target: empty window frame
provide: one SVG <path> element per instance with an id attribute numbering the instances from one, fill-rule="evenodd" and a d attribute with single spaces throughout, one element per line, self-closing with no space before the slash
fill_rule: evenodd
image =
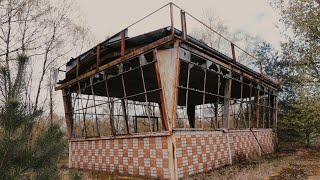
<path id="1" fill-rule="evenodd" d="M 190 54 L 191 59 L 180 59 L 180 70 L 178 90 L 178 103 L 176 121 L 176 128 L 191 128 L 212 129 L 216 129 L 222 126 L 222 116 L 224 93 L 224 87 L 220 85 L 223 80 L 223 71 L 220 70 L 220 66 L 216 64 L 211 61 L 205 59 L 194 54 Z"/>
<path id="2" fill-rule="evenodd" d="M 176 128 L 190 128 L 213 129 L 222 128 L 223 124 L 223 117 L 226 110 L 224 107 L 225 103 L 229 103 L 228 114 L 229 112 L 228 123 L 228 128 L 231 129 L 262 128 L 270 128 L 274 125 L 275 111 L 275 96 L 271 94 L 276 91 L 267 86 L 262 86 L 254 80 L 229 70 L 210 61 L 191 53 L 190 58 L 186 58 L 180 59 L 180 71 L 178 91 L 178 103 L 176 121 Z M 230 92 L 226 91 L 229 80 L 231 84 Z M 230 93 L 230 101 L 225 101 L 227 93 Z M 260 88 L 263 87 L 263 92 Z"/>
<path id="3" fill-rule="evenodd" d="M 272 128 L 274 123 L 274 111 L 276 111 L 274 107 L 275 101 L 274 103 L 275 98 L 273 94 L 273 90 L 269 88 L 265 85 L 262 85 L 260 89 L 259 106 L 259 127 L 264 128 Z"/>
<path id="4" fill-rule="evenodd" d="M 148 132 L 156 132 L 165 130 L 162 115 L 160 96 L 161 90 L 158 86 L 158 81 L 156 73 L 155 62 L 152 51 L 137 57 L 123 62 L 96 74 L 87 79 L 79 82 L 73 86 L 72 97 L 73 133 L 73 137 L 95 137 L 110 136 Z"/>

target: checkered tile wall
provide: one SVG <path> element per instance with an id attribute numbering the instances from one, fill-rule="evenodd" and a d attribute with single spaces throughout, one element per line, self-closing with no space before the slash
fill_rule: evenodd
<path id="1" fill-rule="evenodd" d="M 233 162 L 237 157 L 235 156 L 243 155 L 247 158 L 257 154 L 258 155 L 262 154 L 260 148 L 251 131 L 230 131 L 226 133 L 219 131 L 183 131 L 175 132 L 176 143 L 177 175 L 179 178 L 201 172 L 207 171 L 213 169 L 222 167 Z M 261 130 L 254 132 L 260 144 L 265 152 L 269 153 L 273 152 L 274 142 L 274 133 L 270 130 Z"/>
<path id="2" fill-rule="evenodd" d="M 72 168 L 113 172 L 143 176 L 158 177 L 164 179 L 168 179 L 172 177 L 176 177 L 180 178 L 184 176 L 219 168 L 231 163 L 235 163 L 239 158 L 239 156 L 246 158 L 257 155 L 261 155 L 262 152 L 259 146 L 260 143 L 264 153 L 269 153 L 273 152 L 275 144 L 275 133 L 269 129 L 262 130 L 254 130 L 254 135 L 250 130 L 224 132 L 220 131 L 174 131 L 172 140 L 175 145 L 173 152 L 174 156 L 169 157 L 169 149 L 170 145 L 167 140 L 170 136 L 154 137 L 138 137 L 123 139 L 107 139 L 71 141 L 70 150 L 70 167 Z M 175 170 L 169 169 L 169 158 L 175 157 L 174 163 Z M 255 135 L 258 140 L 259 144 L 256 142 Z"/>
<path id="3" fill-rule="evenodd" d="M 118 139 L 106 139 L 87 141 L 88 140 L 80 141 L 72 141 L 70 154 L 71 158 L 71 168 L 83 169 L 101 171 L 116 172 L 135 175 L 165 178 L 170 178 L 169 172 L 168 151 L 167 137 L 144 137 L 142 138 Z"/>

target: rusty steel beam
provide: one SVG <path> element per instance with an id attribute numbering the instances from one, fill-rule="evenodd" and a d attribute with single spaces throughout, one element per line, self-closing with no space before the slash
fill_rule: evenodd
<path id="1" fill-rule="evenodd" d="M 96 54 L 96 67 L 97 69 L 100 65 L 101 60 L 100 55 L 100 50 L 101 52 L 100 48 L 100 44 L 97 45 Z"/>
<path id="2" fill-rule="evenodd" d="M 121 56 L 123 57 L 125 54 L 125 31 L 124 29 L 121 33 Z"/>
<path id="3" fill-rule="evenodd" d="M 181 23 L 182 33 L 182 37 L 185 41 L 187 39 L 187 35 L 186 20 L 185 11 L 181 10 L 180 9 Z"/>
<path id="4" fill-rule="evenodd" d="M 236 59 L 235 50 L 235 46 L 232 42 L 231 44 L 232 56 L 233 63 L 236 64 Z"/>
<path id="5" fill-rule="evenodd" d="M 263 79 L 264 75 L 263 77 L 262 63 L 260 61 L 259 64 L 260 75 Z"/>
<path id="6" fill-rule="evenodd" d="M 171 29 L 171 34 L 174 35 L 175 33 L 174 26 L 173 11 L 173 4 L 174 3 L 170 2 L 170 15 Z"/>
<path id="7" fill-rule="evenodd" d="M 111 62 L 101 66 L 96 69 L 90 71 L 84 74 L 80 75 L 80 76 L 69 81 L 55 88 L 55 90 L 59 90 L 69 86 L 72 85 L 78 81 L 82 80 L 97 73 L 106 69 L 110 67 L 120 63 L 126 60 L 134 57 L 144 52 L 148 51 L 157 47 L 165 43 L 167 43 L 173 40 L 175 36 L 169 35 L 156 41 L 140 48 L 119 58 L 118 58 Z"/>
<path id="8" fill-rule="evenodd" d="M 121 50 L 119 51 L 109 53 L 102 57 L 100 57 L 100 64 L 107 59 L 114 57 L 122 56 L 121 55 Z M 138 46 L 140 47 L 129 48 L 131 49 L 126 49 L 126 52 L 129 53 L 130 53 L 144 46 Z M 101 65 L 97 66 L 97 61 L 89 67 L 87 68 L 89 69 L 93 69 L 98 67 Z M 102 51 L 103 53 L 103 49 L 101 46 L 100 49 L 100 55 L 101 53 Z M 71 73 L 72 73 L 73 70 L 68 71 Z M 93 55 L 97 55 L 96 53 Z"/>

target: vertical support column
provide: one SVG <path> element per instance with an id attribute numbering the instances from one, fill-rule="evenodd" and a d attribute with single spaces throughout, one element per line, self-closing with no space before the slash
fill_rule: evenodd
<path id="1" fill-rule="evenodd" d="M 226 80 L 224 86 L 225 86 L 224 93 L 224 104 L 223 121 L 223 129 L 228 129 L 229 127 L 230 112 L 231 96 L 231 87 L 232 83 L 231 76 L 231 71 L 228 72 L 230 73 L 226 75 Z"/>
<path id="2" fill-rule="evenodd" d="M 101 62 L 100 55 L 100 44 L 97 45 L 96 56 L 96 67 L 97 69 L 100 65 L 100 60 Z"/>
<path id="3" fill-rule="evenodd" d="M 116 134 L 116 130 L 114 124 L 114 116 L 113 118 L 114 105 L 110 103 L 115 103 L 110 101 L 114 101 L 110 98 L 107 80 L 107 75 L 104 73 L 103 77 L 104 79 L 106 90 L 107 98 L 109 109 L 109 114 L 110 114 L 109 116 L 110 120 L 111 132 L 112 136 L 115 136 Z"/>
<path id="4" fill-rule="evenodd" d="M 189 122 L 189 126 L 192 127 L 192 124 L 190 124 L 192 121 L 192 115 L 195 114 L 191 112 L 191 114 L 190 111 L 191 111 L 190 108 L 193 108 L 191 107 L 189 108 L 189 89 L 190 75 L 190 71 L 193 65 L 193 64 L 188 63 L 188 68 L 187 81 L 186 98 L 185 102 L 186 106 L 187 117 Z M 187 119 L 184 119 L 184 128 L 186 128 L 186 126 L 187 122 L 186 124 Z M 193 110 L 195 110 L 194 108 Z"/>
<path id="5" fill-rule="evenodd" d="M 260 110 L 259 106 L 260 90 L 260 89 L 259 85 L 257 85 L 254 97 L 254 102 L 255 100 L 254 105 L 254 128 L 259 128 L 259 108 Z"/>
<path id="6" fill-rule="evenodd" d="M 67 133 L 67 139 L 71 139 L 69 138 L 73 137 L 73 120 L 72 115 L 71 94 L 68 93 L 67 89 L 63 88 L 65 89 L 62 89 L 63 100 L 64 106 L 65 115 L 66 119 Z"/>
<path id="7" fill-rule="evenodd" d="M 123 110 L 125 122 L 126 130 L 127 134 L 129 134 L 129 128 L 127 112 L 126 109 L 127 111 L 127 104 L 125 100 L 126 99 L 121 99 L 121 102 Z M 123 30 L 121 33 L 121 56 L 122 58 L 125 54 L 125 31 L 127 30 Z M 119 67 L 120 69 L 122 81 L 122 84 L 123 88 L 124 98 L 126 98 L 126 93 L 124 80 L 123 76 L 122 72 L 123 74 L 123 67 L 121 66 Z"/>
<path id="8" fill-rule="evenodd" d="M 165 127 L 165 130 L 169 130 L 169 127 L 167 113 L 165 107 L 164 94 L 163 96 L 164 92 L 165 91 L 161 90 L 160 97 L 160 102 L 159 107 L 161 111 L 162 122 L 162 126 Z M 157 56 L 157 52 L 155 49 L 153 52 L 153 58 L 156 62 L 155 61 L 155 66 L 157 81 L 159 89 L 160 88 L 162 88 L 161 78 L 160 77 L 159 66 Z"/>
<path id="9" fill-rule="evenodd" d="M 202 105 L 201 118 L 201 128 L 203 129 L 204 127 L 205 113 L 204 114 L 205 107 L 206 93 L 203 93 L 203 101 Z M 207 74 L 207 69 L 204 69 L 205 74 L 204 81 L 204 92 L 206 92 L 206 88 Z M 206 68 L 207 66 L 207 61 L 206 63 Z"/>
<path id="10" fill-rule="evenodd" d="M 93 75 L 91 78 L 90 76 L 90 81 L 91 93 L 94 107 L 94 111 L 96 124 L 96 130 L 98 134 L 98 137 L 100 137 L 99 125 L 97 111 L 96 106 L 95 95 L 93 85 L 94 84 L 93 79 Z"/>
<path id="11" fill-rule="evenodd" d="M 268 95 L 268 128 L 272 128 L 271 125 L 272 117 L 272 113 L 271 109 L 272 111 L 271 102 L 271 91 L 269 88 Z"/>
<path id="12" fill-rule="evenodd" d="M 80 76 L 79 75 L 80 65 L 80 55 L 77 59 L 76 73 L 76 77 Z"/>
<path id="13" fill-rule="evenodd" d="M 140 55 L 140 69 L 143 86 L 144 92 L 145 102 L 146 100 L 145 104 L 147 109 L 147 113 L 149 124 L 150 132 L 153 132 L 152 123 L 150 116 L 150 108 L 148 99 L 146 87 L 145 82 L 144 72 L 142 67 L 142 63 L 143 59 L 142 61 L 143 58 L 141 57 L 145 55 Z"/>
<path id="14" fill-rule="evenodd" d="M 121 33 L 121 56 L 123 57 L 125 54 L 125 31 L 127 30 L 123 30 Z"/>
<path id="15" fill-rule="evenodd" d="M 261 106 L 262 108 L 262 128 L 266 128 L 266 122 L 264 121 L 266 121 L 265 117 L 266 105 L 266 101 L 265 98 L 266 100 L 265 86 L 263 89 L 263 106 Z"/>
<path id="16" fill-rule="evenodd" d="M 214 106 L 215 112 L 216 128 L 216 129 L 220 128 L 219 126 L 218 111 L 218 107 L 219 109 L 218 105 L 220 104 L 220 97 L 217 97 L 217 102 Z M 221 76 L 222 75 L 218 74 L 218 78 L 217 89 L 217 94 L 220 95 L 221 78 Z M 219 67 L 218 72 L 219 70 L 219 74 L 221 71 L 220 70 L 220 66 L 217 67 Z"/>
<path id="17" fill-rule="evenodd" d="M 180 67 L 179 56 L 179 41 L 176 41 L 173 48 L 167 49 L 157 49 L 156 58 L 157 56 L 157 72 L 159 73 L 158 78 L 161 79 L 161 86 L 163 98 L 162 110 L 163 108 L 167 119 L 165 123 L 169 124 L 168 125 L 168 131 L 172 132 L 172 130 L 175 126 L 176 120 L 177 105 L 178 95 L 178 88 Z M 169 154 L 169 159 L 170 179 L 178 179 L 177 174 L 177 160 L 175 156 L 175 151 L 176 146 L 175 139 L 175 134 L 173 132 L 171 136 L 167 136 L 168 150 Z"/>
<path id="18" fill-rule="evenodd" d="M 161 80 L 161 86 L 163 97 L 163 107 L 165 110 L 165 114 L 167 115 L 167 119 L 168 129 L 171 133 L 172 130 L 175 126 L 177 108 L 178 92 L 178 88 L 177 88 L 179 81 L 179 72 L 180 67 L 179 60 L 179 43 L 178 41 L 174 43 L 174 48 L 166 49 L 157 49 L 157 61 L 159 77 Z"/>
<path id="19" fill-rule="evenodd" d="M 245 123 L 245 125 L 247 129 L 247 125 L 246 123 L 244 114 L 243 109 L 243 77 L 244 76 L 240 75 L 241 86 L 240 93 L 241 94 L 240 97 L 240 111 L 239 120 L 237 121 L 242 121 L 241 120 Z M 239 130 L 239 122 L 238 122 L 237 127 Z"/>
<path id="20" fill-rule="evenodd" d="M 249 104 L 250 108 L 249 106 L 249 111 L 248 115 L 249 113 L 249 119 L 248 117 L 249 122 L 248 125 L 250 130 L 252 128 L 254 123 L 253 122 L 254 117 L 253 108 L 254 107 L 252 101 L 253 91 L 252 93 L 253 89 L 253 84 L 251 80 L 250 83 L 250 89 Z"/>
<path id="21" fill-rule="evenodd" d="M 274 96 L 274 108 L 275 106 L 274 113 L 274 119 L 273 128 L 276 129 L 277 129 L 277 121 L 278 107 L 278 100 L 277 96 Z"/>
<path id="22" fill-rule="evenodd" d="M 126 133 L 129 134 L 129 126 L 128 121 L 127 108 L 127 104 L 125 100 L 125 99 L 121 99 L 121 102 L 123 113 L 124 118 L 125 122 L 126 129 Z M 123 77 L 122 75 L 122 77 L 122 82 L 124 88 L 124 82 Z M 126 98 L 126 94 L 123 96 Z M 124 89 L 124 93 L 125 93 L 125 89 Z"/>
<path id="23" fill-rule="evenodd" d="M 181 23 L 182 33 L 182 37 L 185 41 L 187 39 L 187 35 L 186 20 L 185 11 L 181 10 L 180 9 Z"/>

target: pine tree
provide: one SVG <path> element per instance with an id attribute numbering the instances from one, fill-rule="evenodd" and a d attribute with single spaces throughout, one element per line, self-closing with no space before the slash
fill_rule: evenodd
<path id="1" fill-rule="evenodd" d="M 64 153 L 65 147 L 64 135 L 57 124 L 50 125 L 41 135 L 36 137 L 32 136 L 32 129 L 42 111 L 38 110 L 31 113 L 24 106 L 22 102 L 22 91 L 25 79 L 24 78 L 25 71 L 28 58 L 24 55 L 18 55 L 16 74 L 14 81 L 7 75 L 10 73 L 8 68 L 4 66 L 0 68 L 0 78 L 1 86 L 9 86 L 7 96 L 2 100 L 0 116 L 0 127 L 2 128 L 2 132 L 0 132 L 0 179 L 56 179 L 58 170 L 57 165 L 58 162 Z"/>

